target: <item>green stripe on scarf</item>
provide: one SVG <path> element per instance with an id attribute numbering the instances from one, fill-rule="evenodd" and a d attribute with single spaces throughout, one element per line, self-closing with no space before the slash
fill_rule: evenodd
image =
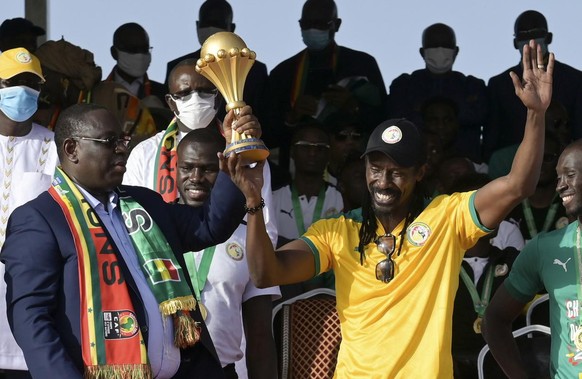
<path id="1" fill-rule="evenodd" d="M 130 371 L 130 377 L 151 378 L 151 370 L 147 361 L 147 354 L 125 281 L 106 282 L 101 275 L 101 267 L 107 264 L 111 266 L 117 262 L 117 254 L 97 215 L 75 185 L 61 169 L 57 168 L 52 186 L 48 191 L 61 208 L 71 230 L 79 262 L 79 269 L 81 300 L 81 339 L 86 378 L 125 378 Z M 187 283 L 185 275 L 164 235 L 144 208 L 129 196 L 120 196 L 119 202 L 125 223 L 147 282 L 159 305 L 162 315 L 171 315 L 174 321 L 174 344 L 181 348 L 192 346 L 200 339 L 200 329 L 189 313 L 196 308 L 196 301 Z M 105 372 L 114 374 L 103 376 Z"/>
<path id="2" fill-rule="evenodd" d="M 185 348 L 193 345 L 200 339 L 200 328 L 188 312 L 196 309 L 196 301 L 186 281 L 186 277 L 171 248 L 165 237 L 155 222 L 143 207 L 129 196 L 120 196 L 119 201 L 126 227 L 138 256 L 139 261 L 147 280 L 149 286 L 158 302 L 160 310 L 163 315 L 172 315 L 174 319 L 175 336 L 174 340 L 176 347 Z"/>

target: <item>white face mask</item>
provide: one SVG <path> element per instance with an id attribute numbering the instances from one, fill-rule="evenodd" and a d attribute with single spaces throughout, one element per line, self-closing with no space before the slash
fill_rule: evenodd
<path id="1" fill-rule="evenodd" d="M 216 33 L 225 31 L 227 30 L 216 27 L 205 27 L 201 28 L 198 28 L 197 31 L 198 39 L 201 46 L 205 42 L 207 38 Z"/>
<path id="2" fill-rule="evenodd" d="M 330 30 L 308 29 L 306 30 L 301 30 L 303 42 L 309 50 L 318 51 L 325 49 L 329 45 L 331 41 L 330 36 Z"/>
<path id="3" fill-rule="evenodd" d="M 142 54 L 138 53 L 136 54 L 132 54 L 118 50 L 117 49 L 118 55 L 117 64 L 118 68 L 130 76 L 135 78 L 139 78 L 143 76 L 147 71 L 150 65 L 151 61 L 151 53 Z"/>
<path id="4" fill-rule="evenodd" d="M 177 110 L 175 114 L 182 124 L 191 130 L 204 128 L 208 126 L 215 117 L 217 113 L 217 109 L 215 107 L 216 96 L 207 96 L 201 97 L 196 91 L 180 99 L 174 99 Z"/>
<path id="5" fill-rule="evenodd" d="M 424 59 L 426 64 L 426 68 L 431 72 L 436 74 L 440 74 L 448 72 L 451 70 L 455 59 L 455 49 L 454 49 L 440 47 L 436 48 L 424 48 Z"/>

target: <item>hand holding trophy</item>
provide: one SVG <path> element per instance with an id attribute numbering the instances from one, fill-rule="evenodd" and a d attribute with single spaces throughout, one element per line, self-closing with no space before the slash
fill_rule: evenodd
<path id="1" fill-rule="evenodd" d="M 226 111 L 234 110 L 236 116 L 240 109 L 246 105 L 243 99 L 244 82 L 256 58 L 256 53 L 248 49 L 244 41 L 236 34 L 229 32 L 218 32 L 209 37 L 202 46 L 199 60 L 196 65 L 196 71 L 211 81 L 218 89 L 227 102 Z M 233 152 L 243 157 L 245 161 L 252 162 L 265 160 L 269 154 L 268 149 L 260 139 L 235 132 L 236 119 L 232 127 L 233 131 L 231 141 L 223 153 L 227 157 Z"/>

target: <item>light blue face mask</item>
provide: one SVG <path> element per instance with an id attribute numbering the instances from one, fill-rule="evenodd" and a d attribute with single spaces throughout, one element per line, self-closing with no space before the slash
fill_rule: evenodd
<path id="1" fill-rule="evenodd" d="M 309 50 L 319 51 L 324 49 L 331 43 L 330 36 L 330 31 L 328 30 L 311 29 L 301 30 L 303 42 Z"/>
<path id="2" fill-rule="evenodd" d="M 540 38 L 533 39 L 537 44 L 541 46 L 542 54 L 544 57 L 548 52 L 548 46 L 545 41 L 547 37 L 542 37 Z M 523 56 L 523 49 L 524 45 L 529 44 L 529 40 L 519 40 L 515 43 L 517 43 L 519 51 L 521 56 Z"/>
<path id="3" fill-rule="evenodd" d="M 16 122 L 22 122 L 31 118 L 37 110 L 38 106 L 38 102 L 39 92 L 26 86 L 14 86 L 12 87 L 0 88 L 0 110 L 10 119 Z"/>

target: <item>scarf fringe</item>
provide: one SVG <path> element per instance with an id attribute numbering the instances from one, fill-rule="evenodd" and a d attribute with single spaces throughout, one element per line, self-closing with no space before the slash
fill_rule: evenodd
<path id="1" fill-rule="evenodd" d="M 179 311 L 173 315 L 174 327 L 174 343 L 176 347 L 183 349 L 193 346 L 200 340 L 201 330 L 200 324 L 193 319 L 188 311 Z"/>
<path id="2" fill-rule="evenodd" d="M 119 364 L 117 365 L 103 365 L 85 366 L 84 379 L 153 379 L 151 368 L 148 364 Z"/>
<path id="3" fill-rule="evenodd" d="M 162 314 L 166 316 L 177 314 L 176 313 L 181 310 L 188 311 L 195 310 L 197 302 L 193 296 L 185 296 L 181 297 L 178 297 L 167 300 L 159 304 L 159 308 Z"/>

